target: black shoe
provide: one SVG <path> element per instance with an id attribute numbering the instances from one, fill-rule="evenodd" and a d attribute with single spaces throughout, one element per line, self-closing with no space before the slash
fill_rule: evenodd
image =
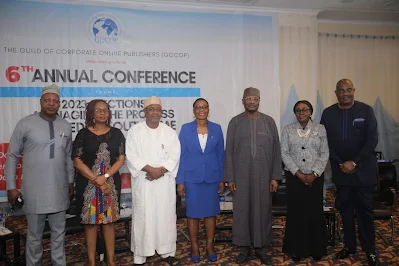
<path id="1" fill-rule="evenodd" d="M 321 260 L 321 256 L 313 256 L 313 259 L 316 261 L 320 261 Z"/>
<path id="2" fill-rule="evenodd" d="M 380 265 L 380 263 L 377 256 L 375 254 L 371 253 L 367 253 L 368 265 L 371 266 L 375 266 Z"/>
<path id="3" fill-rule="evenodd" d="M 247 260 L 249 255 L 250 255 L 250 251 L 249 247 L 240 247 L 240 252 L 236 259 L 236 263 L 239 264 L 243 263 Z"/>
<path id="4" fill-rule="evenodd" d="M 266 249 L 264 248 L 257 248 L 259 249 L 255 249 L 255 253 L 256 257 L 258 257 L 260 260 L 262 264 L 269 265 L 271 263 L 271 259 L 266 255 Z"/>
<path id="5" fill-rule="evenodd" d="M 294 255 L 292 256 L 291 257 L 292 261 L 296 263 L 297 263 L 302 259 L 298 256 Z"/>
<path id="6" fill-rule="evenodd" d="M 346 247 L 344 248 L 340 251 L 337 253 L 336 253 L 335 257 L 338 259 L 344 259 L 348 258 L 350 254 L 354 254 L 356 253 L 355 251 L 351 251 L 347 248 Z"/>

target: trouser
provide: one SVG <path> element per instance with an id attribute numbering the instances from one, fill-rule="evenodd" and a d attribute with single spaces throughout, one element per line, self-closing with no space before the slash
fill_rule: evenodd
<path id="1" fill-rule="evenodd" d="M 65 237 L 66 211 L 54 213 L 48 214 L 26 214 L 28 224 L 28 228 L 26 244 L 26 266 L 42 266 L 42 255 L 43 249 L 42 242 L 43 232 L 45 225 L 46 219 L 48 216 L 48 220 L 51 230 L 51 242 L 50 246 L 51 250 L 51 256 L 52 264 L 56 266 L 66 266 L 65 249 Z"/>
<path id="2" fill-rule="evenodd" d="M 373 187 L 370 186 L 366 187 L 338 186 L 337 189 L 337 198 L 338 208 L 342 218 L 344 233 L 344 239 L 345 245 L 350 251 L 355 252 L 357 244 L 356 242 L 355 219 L 355 215 L 356 215 L 359 238 L 361 245 L 363 251 L 369 253 L 375 253 L 375 235 L 374 220 L 372 204 L 372 197 Z"/>
<path id="3" fill-rule="evenodd" d="M 137 264 L 143 264 L 147 261 L 146 260 L 147 257 L 140 256 L 134 255 L 134 263 Z M 175 251 L 168 253 L 164 254 L 160 254 L 160 255 L 162 258 L 173 257 L 175 256 L 176 251 Z"/>

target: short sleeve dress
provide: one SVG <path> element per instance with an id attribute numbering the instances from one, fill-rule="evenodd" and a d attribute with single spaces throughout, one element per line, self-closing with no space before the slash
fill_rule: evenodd
<path id="1" fill-rule="evenodd" d="M 106 224 L 116 222 L 119 218 L 119 200 L 121 188 L 121 180 L 119 172 L 108 178 L 107 183 L 109 184 L 111 191 L 109 195 L 103 194 L 100 188 L 95 186 L 92 182 L 79 173 L 76 176 L 76 199 L 77 211 L 81 210 L 81 224 Z M 73 146 L 72 158 L 78 158 L 95 173 L 99 175 L 105 174 L 112 166 L 121 155 L 125 155 L 125 137 L 119 129 L 111 127 L 107 133 L 100 135 L 96 135 L 87 128 L 81 129 L 75 139 Z"/>

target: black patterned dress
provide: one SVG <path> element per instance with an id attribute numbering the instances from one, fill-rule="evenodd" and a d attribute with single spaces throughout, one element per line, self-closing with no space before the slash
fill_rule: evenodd
<path id="1" fill-rule="evenodd" d="M 121 188 L 121 180 L 119 172 L 108 178 L 107 182 L 110 187 L 111 191 L 109 195 L 103 194 L 100 188 L 95 186 L 91 181 L 78 173 L 76 177 L 76 202 L 78 211 L 81 210 L 81 224 L 106 224 L 114 222 L 119 219 L 119 199 Z M 97 135 L 85 128 L 80 130 L 74 142 L 73 146 L 72 159 L 77 157 L 97 175 L 102 175 L 107 172 L 121 155 L 125 155 L 125 139 L 121 131 L 115 128 L 111 128 L 107 133 L 101 135 Z"/>

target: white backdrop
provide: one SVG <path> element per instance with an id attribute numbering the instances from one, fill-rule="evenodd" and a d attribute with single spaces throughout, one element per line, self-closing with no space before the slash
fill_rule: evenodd
<path id="1" fill-rule="evenodd" d="M 174 12 L 125 9 L 119 8 L 33 2 L 18 2 L 2 1 L 0 5 L 0 123 L 0 189 L 4 189 L 4 168 L 7 143 L 18 120 L 38 110 L 40 93 L 43 86 L 54 83 L 61 87 L 61 106 L 59 114 L 72 124 L 74 135 L 84 126 L 84 113 L 85 103 L 92 99 L 103 98 L 110 102 L 112 111 L 112 125 L 121 129 L 124 133 L 135 123 L 143 119 L 142 107 L 143 99 L 152 95 L 162 97 L 164 111 L 162 121 L 179 131 L 182 124 L 192 120 L 192 102 L 200 96 L 209 100 L 211 120 L 221 125 L 225 133 L 230 118 L 243 111 L 241 100 L 244 88 L 251 86 L 261 89 L 261 110 L 275 118 L 278 124 L 280 115 L 280 92 L 278 84 L 278 27 L 274 17 L 233 14 Z"/>

